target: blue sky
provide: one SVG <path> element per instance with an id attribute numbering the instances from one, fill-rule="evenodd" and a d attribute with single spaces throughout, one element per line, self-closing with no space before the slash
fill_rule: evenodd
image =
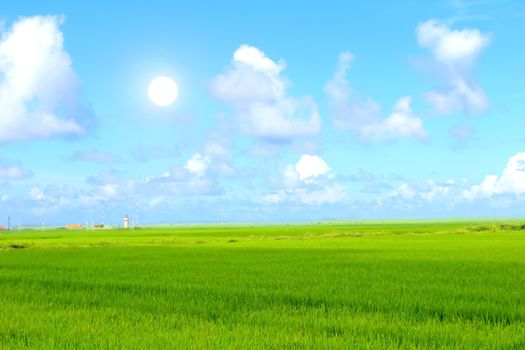
<path id="1" fill-rule="evenodd" d="M 126 213 L 141 224 L 184 222 L 308 221 L 346 219 L 523 216 L 525 188 L 525 51 L 521 42 L 525 31 L 525 4 L 517 1 L 375 1 L 344 4 L 338 1 L 287 3 L 269 1 L 259 4 L 154 1 L 121 2 L 7 1 L 0 5 L 0 217 L 11 216 L 13 225 L 59 225 L 73 222 L 119 224 Z M 158 108 L 148 99 L 147 86 L 157 76 L 169 76 L 177 82 L 180 92 L 174 105 Z"/>

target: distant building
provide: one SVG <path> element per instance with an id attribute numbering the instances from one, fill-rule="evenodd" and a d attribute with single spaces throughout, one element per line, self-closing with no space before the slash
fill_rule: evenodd
<path id="1" fill-rule="evenodd" d="M 104 224 L 95 224 L 94 227 L 97 228 L 104 228 Z"/>
<path id="2" fill-rule="evenodd" d="M 126 229 L 130 228 L 129 227 L 129 218 L 127 214 L 126 214 L 123 219 L 123 227 Z"/>
<path id="3" fill-rule="evenodd" d="M 0 226 L 0 231 L 4 231 L 9 229 L 5 226 Z"/>
<path id="4" fill-rule="evenodd" d="M 84 227 L 80 224 L 69 224 L 65 226 L 67 227 L 65 228 L 72 229 L 76 229 Z"/>

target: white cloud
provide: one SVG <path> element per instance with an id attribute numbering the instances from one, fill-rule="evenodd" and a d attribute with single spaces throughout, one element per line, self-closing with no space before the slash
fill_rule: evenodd
<path id="1" fill-rule="evenodd" d="M 79 198 L 82 205 L 88 206 L 103 203 L 126 203 L 135 202 L 138 197 L 149 208 L 158 207 L 165 203 L 185 197 L 186 198 L 203 195 L 210 196 L 221 194 L 215 174 L 209 167 L 208 158 L 196 152 L 186 163 L 186 167 L 174 165 L 170 171 L 164 172 L 156 176 L 151 176 L 141 179 L 124 177 L 115 172 L 102 172 L 95 176 L 88 178 L 86 182 L 88 187 L 80 192 Z"/>
<path id="2" fill-rule="evenodd" d="M 261 196 L 260 201 L 265 204 L 277 204 L 285 202 L 296 202 L 308 205 L 332 204 L 344 201 L 346 198 L 346 190 L 345 186 L 335 183 L 337 184 L 326 184 L 316 189 L 301 188 L 281 190 Z"/>
<path id="3" fill-rule="evenodd" d="M 403 183 L 387 193 L 386 195 L 376 198 L 376 204 L 380 207 L 403 208 L 410 208 L 427 206 L 431 203 L 434 205 L 440 203 L 444 204 L 447 209 L 451 209 L 456 205 L 457 199 L 457 191 L 459 187 L 458 183 L 452 180 L 448 180 L 444 182 L 438 183 L 432 180 L 428 180 L 423 182 L 411 183 Z"/>
<path id="4" fill-rule="evenodd" d="M 412 184 L 406 183 L 402 184 L 387 194 L 385 198 L 400 198 L 406 200 L 418 200 L 431 201 L 437 198 L 446 196 L 451 192 L 452 188 L 456 187 L 456 182 L 452 180 L 448 180 L 443 183 L 437 183 L 432 180 L 428 180 L 422 183 Z"/>
<path id="5" fill-rule="evenodd" d="M 99 194 L 103 197 L 109 199 L 118 196 L 119 192 L 119 185 L 117 184 L 105 184 L 99 187 Z"/>
<path id="6" fill-rule="evenodd" d="M 266 54 L 257 48 L 247 45 L 241 45 L 239 49 L 236 50 L 233 57 L 236 62 L 242 63 L 258 71 L 266 73 L 275 83 L 274 86 L 278 88 L 274 92 L 279 95 L 284 94 L 284 85 L 279 77 L 280 73 L 286 66 L 283 60 L 277 63 L 273 61 L 265 55 Z"/>
<path id="7" fill-rule="evenodd" d="M 310 205 L 332 204 L 344 201 L 346 198 L 345 187 L 340 184 L 336 184 L 332 185 L 329 185 L 317 190 L 313 190 L 309 191 L 303 189 L 298 191 L 297 194 L 301 202 L 305 204 Z"/>
<path id="8" fill-rule="evenodd" d="M 430 50 L 437 64 L 445 66 L 447 73 L 444 89 L 431 91 L 424 94 L 424 98 L 433 108 L 436 113 L 445 114 L 461 111 L 472 113 L 478 113 L 487 109 L 489 105 L 488 100 L 483 91 L 477 84 L 469 80 L 467 73 L 483 49 L 488 46 L 491 40 L 491 34 L 483 34 L 476 29 L 453 30 L 438 20 L 432 19 L 418 25 L 416 32 L 419 45 Z"/>
<path id="9" fill-rule="evenodd" d="M 148 196 L 165 196 L 169 194 L 179 197 L 184 196 L 217 196 L 223 194 L 224 190 L 220 187 L 219 182 L 222 178 L 235 176 L 238 173 L 232 161 L 232 156 L 229 150 L 227 141 L 215 138 L 210 140 L 204 148 L 204 152 L 196 152 L 186 161 L 184 165 L 174 164 L 169 171 L 156 176 L 147 177 L 144 181 L 134 181 L 139 192 Z"/>
<path id="10" fill-rule="evenodd" d="M 496 195 L 521 195 L 525 193 L 525 152 L 520 152 L 510 158 L 505 168 L 500 176 L 494 175 L 487 175 L 480 184 L 472 186 L 470 189 L 463 191 L 463 197 L 468 200 L 473 200 L 478 198 L 489 197 Z"/>
<path id="11" fill-rule="evenodd" d="M 242 45 L 234 52 L 232 65 L 214 79 L 212 86 L 213 90 L 216 96 L 238 108 L 242 109 L 253 104 L 264 102 L 269 103 L 284 97 L 288 82 L 279 75 L 286 67 L 285 63 L 281 61 L 277 63 L 268 58 L 263 52 L 256 48 L 246 45 Z"/>
<path id="12" fill-rule="evenodd" d="M 288 188 L 297 187 L 305 183 L 313 183 L 318 179 L 327 175 L 331 169 L 323 159 L 318 156 L 306 154 L 303 154 L 296 164 L 289 164 L 285 166 L 283 174 L 284 178 L 283 185 Z"/>
<path id="13" fill-rule="evenodd" d="M 416 196 L 416 192 L 414 188 L 413 188 L 408 184 L 403 184 L 398 187 L 390 192 L 387 196 L 387 197 L 391 198 L 400 197 L 404 199 L 412 199 Z"/>
<path id="14" fill-rule="evenodd" d="M 301 156 L 300 160 L 295 164 L 294 169 L 297 174 L 299 180 L 304 181 L 308 181 L 308 179 L 315 178 L 326 175 L 331 170 L 324 160 L 318 156 L 305 154 Z"/>
<path id="15" fill-rule="evenodd" d="M 334 125 L 337 129 L 351 130 L 359 132 L 363 140 L 378 141 L 389 140 L 408 137 L 423 140 L 427 138 L 428 136 L 423 127 L 423 123 L 421 119 L 413 115 L 410 105 L 411 101 L 411 97 L 403 97 L 396 104 L 391 114 L 386 118 L 381 118 L 380 105 L 371 99 L 364 99 L 354 95 L 346 77 L 350 68 L 350 64 L 354 57 L 350 52 L 344 52 L 339 55 L 337 68 L 333 78 L 325 85 L 325 91 L 329 99 L 332 111 L 332 117 Z"/>
<path id="16" fill-rule="evenodd" d="M 213 173 L 216 176 L 234 176 L 237 171 L 234 164 L 234 158 L 230 150 L 232 144 L 232 140 L 221 137 L 217 135 L 214 135 L 208 140 L 203 153 L 209 161 L 209 172 Z"/>
<path id="17" fill-rule="evenodd" d="M 356 130 L 360 130 L 362 127 L 380 121 L 380 107 L 376 102 L 371 99 L 365 99 L 352 95 L 352 89 L 347 78 L 351 63 L 354 59 L 354 55 L 347 51 L 340 53 L 338 58 L 338 62 L 335 74 L 325 87 L 325 92 L 329 98 L 332 111 L 332 117 L 334 125 L 337 129 Z"/>
<path id="18" fill-rule="evenodd" d="M 289 164 L 287 165 L 286 165 L 283 172 L 284 178 L 283 185 L 288 188 L 297 186 L 299 183 L 299 177 L 297 172 L 295 169 L 294 165 L 290 164 Z"/>
<path id="19" fill-rule="evenodd" d="M 129 201 L 131 194 L 133 193 L 135 184 L 133 180 L 125 180 L 117 179 L 107 183 L 101 183 L 90 188 L 79 195 L 80 202 L 86 206 L 90 206 L 99 203 L 125 201 Z"/>
<path id="20" fill-rule="evenodd" d="M 432 91 L 424 93 L 424 98 L 433 108 L 436 113 L 441 114 L 448 114 L 460 110 L 464 110 L 470 113 L 478 113 L 487 109 L 489 104 L 484 92 L 480 87 L 474 85 L 470 85 L 462 78 L 457 76 L 450 80 L 448 91 Z"/>
<path id="21" fill-rule="evenodd" d="M 331 204 L 345 200 L 346 196 L 346 189 L 342 184 L 332 182 L 331 169 L 323 159 L 316 155 L 303 154 L 296 164 L 288 164 L 284 169 L 283 176 L 282 189 L 264 195 L 260 198 L 262 203 L 269 204 L 275 204 L 285 202 L 296 202 L 308 205 Z"/>
<path id="22" fill-rule="evenodd" d="M 39 187 L 37 186 L 33 186 L 35 187 L 32 187 L 29 193 L 31 199 L 36 200 L 41 200 L 44 198 L 44 194 L 43 190 Z"/>
<path id="23" fill-rule="evenodd" d="M 0 119 L 0 141 L 25 140 L 48 137 L 55 135 L 75 135 L 84 133 L 86 129 L 69 115 L 63 115 L 79 107 L 76 98 L 78 87 L 78 79 L 71 66 L 71 61 L 70 57 L 63 47 L 63 36 L 59 28 L 63 19 L 53 16 L 36 16 L 23 18 L 14 23 L 10 30 L 2 34 L 0 41 L 0 108 L 2 115 Z"/>
<path id="24" fill-rule="evenodd" d="M 326 84 L 325 88 L 325 92 L 335 101 L 346 101 L 352 89 L 346 77 L 350 69 L 351 63 L 355 57 L 351 52 L 345 51 L 339 54 L 338 61 L 336 71 L 332 79 Z"/>
<path id="25" fill-rule="evenodd" d="M 361 135 L 364 139 L 375 140 L 387 140 L 410 137 L 420 140 L 424 140 L 428 138 L 428 135 L 423 128 L 423 123 L 421 119 L 413 115 L 411 108 L 411 97 L 402 97 L 396 104 L 391 114 L 385 119 L 378 123 L 366 125 L 361 130 Z"/>
<path id="26" fill-rule="evenodd" d="M 28 178 L 32 176 L 32 172 L 21 167 L 22 166 L 16 165 L 6 165 L 8 166 L 0 167 L 0 178 L 11 180 L 24 179 Z"/>
<path id="27" fill-rule="evenodd" d="M 52 184 L 44 187 L 34 186 L 28 190 L 26 196 L 12 199 L 8 199 L 14 203 L 20 203 L 17 207 L 24 208 L 38 215 L 48 214 L 54 212 L 74 211 L 81 214 L 85 213 L 104 212 L 109 213 L 110 208 L 113 213 L 132 210 L 139 201 L 143 208 L 152 212 L 175 205 L 180 205 L 185 208 L 191 202 L 200 208 L 225 194 L 218 184 L 218 171 L 208 167 L 201 177 L 182 166 L 173 166 L 171 170 L 160 175 L 143 178 L 136 178 L 125 176 L 117 171 L 103 172 L 87 177 L 84 184 L 79 184 L 75 187 L 68 185 L 61 187 Z M 197 172 L 203 169 L 192 168 Z"/>
<path id="28" fill-rule="evenodd" d="M 200 177 L 204 176 L 206 172 L 211 161 L 209 157 L 208 156 L 204 156 L 199 153 L 196 153 L 192 155 L 192 156 L 186 163 L 184 167 L 187 170 L 198 177 Z"/>
<path id="29" fill-rule="evenodd" d="M 95 176 L 91 176 L 86 179 L 86 183 L 89 187 L 81 191 L 77 194 L 79 202 L 83 205 L 88 206 L 94 205 L 102 203 L 107 203 L 111 202 L 115 203 L 124 201 L 129 202 L 129 199 L 136 190 L 136 182 L 132 179 L 125 179 L 117 172 L 112 171 L 110 172 L 102 171 Z"/>
<path id="30" fill-rule="evenodd" d="M 431 201 L 437 198 L 442 198 L 448 195 L 451 191 L 456 185 L 455 181 L 449 180 L 444 184 L 437 184 L 433 181 L 430 180 L 427 182 L 428 186 L 426 191 L 422 191 L 420 194 L 423 199 L 427 201 Z"/>
<path id="31" fill-rule="evenodd" d="M 286 78 L 281 75 L 286 66 L 284 61 L 275 62 L 259 49 L 248 45 L 242 45 L 234 52 L 232 65 L 227 67 L 224 72 L 217 76 L 212 83 L 212 90 L 217 97 L 231 105 L 237 113 L 240 120 L 241 129 L 254 136 L 271 141 L 288 141 L 294 138 L 315 135 L 319 132 L 321 125 L 320 117 L 315 102 L 311 97 L 295 98 L 288 97 L 286 93 L 289 83 Z"/>
<path id="32" fill-rule="evenodd" d="M 125 180 L 118 177 L 115 174 L 102 172 L 95 176 L 87 178 L 86 182 L 86 186 L 75 187 L 67 184 L 61 187 L 51 184 L 44 187 L 38 186 L 34 186 L 29 190 L 28 195 L 29 202 L 26 201 L 22 202 L 27 211 L 41 214 L 55 212 L 59 210 L 73 210 L 82 207 L 91 211 L 96 207 L 102 209 L 101 205 L 113 205 L 122 206 L 131 202 L 134 191 L 134 184 L 132 180 Z"/>
<path id="33" fill-rule="evenodd" d="M 429 48 L 432 52 L 436 60 L 443 63 L 453 65 L 468 65 L 472 63 L 479 54 L 491 41 L 491 34 L 482 34 L 479 30 L 475 29 L 451 30 L 446 24 L 434 19 L 420 23 L 416 29 L 418 42 L 420 46 Z"/>

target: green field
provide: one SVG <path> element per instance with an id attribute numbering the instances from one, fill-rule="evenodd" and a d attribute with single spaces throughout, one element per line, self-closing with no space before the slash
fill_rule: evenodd
<path id="1" fill-rule="evenodd" d="M 224 348 L 247 349 L 317 348 L 368 349 L 405 348 L 525 349 L 525 225 L 520 222 L 455 222 L 370 223 L 349 223 L 267 226 L 190 226 L 147 228 L 132 230 L 71 231 L 62 229 L 0 233 L 0 348 L 119 348 L 128 349 L 161 348 Z"/>

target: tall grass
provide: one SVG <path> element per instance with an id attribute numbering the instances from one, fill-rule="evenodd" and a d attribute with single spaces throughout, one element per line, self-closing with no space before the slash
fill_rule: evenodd
<path id="1" fill-rule="evenodd" d="M 352 348 L 359 349 L 408 348 L 525 349 L 525 232 L 517 226 L 507 227 L 500 223 L 434 223 L 386 224 L 230 227 L 193 227 L 150 229 L 132 231 L 19 233 L 0 236 L 0 311 L 0 348 Z M 497 225 L 495 230 L 475 229 L 484 225 Z"/>

